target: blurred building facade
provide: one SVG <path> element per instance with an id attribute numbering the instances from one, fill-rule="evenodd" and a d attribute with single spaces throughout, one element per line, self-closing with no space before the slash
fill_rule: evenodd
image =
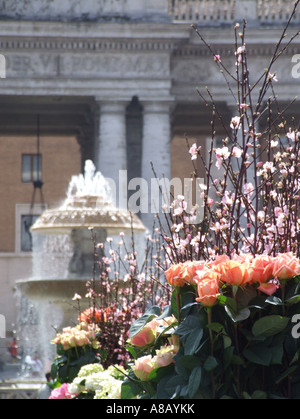
<path id="1" fill-rule="evenodd" d="M 31 249 L 28 225 L 44 208 L 56 206 L 63 200 L 71 175 L 81 172 L 85 159 L 92 159 L 103 175 L 119 182 L 119 170 L 127 170 L 128 177 L 125 184 L 134 178 L 141 177 L 149 181 L 153 176 L 149 161 L 153 161 L 158 176 L 189 178 L 191 167 L 185 137 L 205 147 L 211 131 L 209 112 L 201 102 L 196 90 L 210 86 L 215 99 L 222 107 L 228 122 L 237 113 L 236 105 L 229 94 L 227 85 L 212 58 L 190 24 L 196 23 L 214 51 L 232 71 L 235 67 L 235 57 L 233 29 L 236 22 L 247 20 L 247 52 L 254 74 L 263 72 L 267 66 L 282 31 L 293 8 L 293 0 L 87 0 L 30 0 L 23 2 L 16 0 L 0 0 L 0 52 L 5 60 L 5 73 L 0 81 L 0 313 L 7 317 L 8 330 L 12 330 L 16 314 L 13 292 L 14 281 L 31 275 Z M 277 90 L 283 103 L 288 103 L 299 93 L 300 84 L 292 75 L 292 57 L 300 53 L 300 42 L 298 38 L 274 67 L 279 81 Z M 41 174 L 43 197 L 37 187 L 35 196 L 32 182 L 38 178 L 38 170 Z M 300 15 L 298 11 L 290 27 L 299 27 Z M 143 221 L 150 228 L 151 214 L 143 214 Z M 222 134 L 222 126 L 215 126 Z"/>

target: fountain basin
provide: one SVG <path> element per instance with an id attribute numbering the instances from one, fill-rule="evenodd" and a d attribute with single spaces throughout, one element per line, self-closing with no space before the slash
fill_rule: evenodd
<path id="1" fill-rule="evenodd" d="M 86 282 L 92 278 L 80 279 L 72 279 L 44 279 L 36 280 L 32 279 L 20 280 L 16 282 L 16 288 L 21 291 L 22 295 L 31 300 L 44 301 L 56 303 L 65 300 L 71 302 L 75 292 L 83 296 L 87 293 Z"/>
<path id="2" fill-rule="evenodd" d="M 37 232 L 46 231 L 55 234 L 72 231 L 74 229 L 85 229 L 92 227 L 95 229 L 105 229 L 108 233 L 115 234 L 116 231 L 127 233 L 132 230 L 142 232 L 146 231 L 145 226 L 135 214 L 131 214 L 128 210 L 114 207 L 112 204 L 104 201 L 97 196 L 84 196 L 82 197 L 74 197 L 66 201 L 65 205 L 57 209 L 49 209 L 44 211 L 32 228 L 32 232 Z"/>

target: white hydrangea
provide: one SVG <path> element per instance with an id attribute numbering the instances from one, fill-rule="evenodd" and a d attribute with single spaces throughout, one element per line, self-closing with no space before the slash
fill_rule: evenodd
<path id="1" fill-rule="evenodd" d="M 123 371 L 125 374 L 125 370 L 121 367 L 117 367 L 117 369 L 112 366 L 106 371 L 100 364 L 93 364 L 82 367 L 78 375 L 70 386 L 70 392 L 77 395 L 86 392 L 95 392 L 95 399 L 121 399 L 121 389 L 124 378 Z"/>
<path id="2" fill-rule="evenodd" d="M 80 371 L 78 375 L 78 377 L 85 377 L 102 372 L 104 372 L 104 369 L 102 365 L 98 364 L 88 364 L 90 365 L 83 366 Z"/>
<path id="3" fill-rule="evenodd" d="M 94 399 L 107 399 L 112 400 L 117 399 L 121 399 L 121 393 L 122 381 L 114 379 L 111 376 L 111 380 L 104 381 L 102 384 L 102 389 L 100 390 L 96 390 L 96 393 Z"/>

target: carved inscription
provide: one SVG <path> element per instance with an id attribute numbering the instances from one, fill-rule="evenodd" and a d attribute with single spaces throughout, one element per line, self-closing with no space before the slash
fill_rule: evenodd
<path id="1" fill-rule="evenodd" d="M 8 77 L 22 77 L 47 76 L 52 76 L 57 75 L 59 57 L 49 54 L 30 55 L 24 54 L 10 54 L 6 53 L 7 67 L 7 73 Z"/>
<path id="2" fill-rule="evenodd" d="M 142 77 L 165 77 L 169 75 L 170 71 L 169 60 L 167 54 L 110 54 L 51 54 L 47 53 L 31 54 L 10 54 L 6 54 L 7 62 L 7 76 L 16 78 L 21 77 L 29 78 L 40 77 L 66 77 L 73 78 L 80 77 L 101 78 L 120 77 L 124 78 L 137 76 Z"/>

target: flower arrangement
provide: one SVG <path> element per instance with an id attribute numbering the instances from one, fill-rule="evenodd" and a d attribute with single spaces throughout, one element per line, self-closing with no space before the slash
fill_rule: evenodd
<path id="1" fill-rule="evenodd" d="M 137 260 L 137 255 L 133 243 L 131 248 L 126 247 L 125 255 L 121 248 L 126 246 L 123 234 L 121 234 L 121 240 L 117 245 L 118 250 L 113 250 L 113 241 L 109 238 L 110 248 L 110 258 L 104 257 L 99 259 L 97 250 L 103 246 L 97 242 L 93 229 L 91 231 L 94 244 L 94 278 L 87 283 L 87 293 L 85 297 L 75 294 L 73 300 L 77 306 L 78 314 L 78 326 L 64 328 L 50 343 L 57 345 L 57 356 L 53 363 L 51 373 L 53 384 L 53 398 L 74 398 L 74 396 L 82 398 L 90 398 L 91 388 L 83 385 L 82 391 L 69 393 L 69 383 L 79 384 L 84 380 L 79 381 L 81 369 L 87 365 L 94 365 L 104 376 L 110 375 L 110 381 L 106 380 L 108 385 L 115 387 L 113 380 L 123 369 L 132 358 L 126 347 L 128 334 L 132 321 L 140 317 L 149 301 L 154 302 L 162 307 L 167 304 L 168 295 L 156 296 L 155 288 L 158 284 L 145 278 L 150 272 L 159 279 L 158 267 L 153 266 L 153 260 L 157 260 L 153 247 L 159 247 L 159 239 L 154 240 L 148 236 L 145 252 L 145 258 L 141 267 Z M 97 388 L 92 396 L 99 397 L 107 392 L 112 395 L 107 389 L 101 393 L 101 389 Z M 82 312 L 81 306 L 84 299 L 91 306 Z M 96 268 L 98 269 L 100 280 L 96 280 Z M 121 264 L 123 268 L 123 276 L 121 276 Z"/>
<path id="2" fill-rule="evenodd" d="M 123 386 L 123 395 L 127 397 L 164 398 L 291 398 L 300 396 L 300 368 L 299 357 L 300 343 L 293 335 L 293 317 L 300 312 L 300 261 L 293 254 L 289 253 L 272 257 L 241 254 L 232 259 L 220 257 L 199 266 L 199 262 L 190 262 L 172 266 L 166 273 L 166 278 L 175 287 L 171 305 L 161 314 L 158 307 L 154 307 L 134 323 L 130 331 L 130 343 L 136 351 L 129 350 L 136 356 L 132 369 L 131 380 L 126 380 Z M 177 341 L 176 346 L 161 346 L 162 340 Z M 187 265 L 190 269 L 190 275 L 186 272 Z M 162 326 L 163 319 L 167 322 Z M 172 313 L 173 318 L 167 317 Z"/>
<path id="3" fill-rule="evenodd" d="M 54 388 L 58 388 L 63 384 L 70 383 L 77 375 L 82 366 L 86 365 L 88 363 L 95 363 L 101 361 L 98 355 L 100 351 L 99 343 L 97 337 L 99 330 L 96 325 L 92 325 L 84 323 L 81 323 L 74 328 L 66 328 L 53 339 L 50 343 L 57 345 L 57 352 L 58 356 L 52 365 L 51 374 L 53 380 L 55 381 Z"/>
<path id="4" fill-rule="evenodd" d="M 99 364 L 89 364 L 91 365 L 86 365 L 81 368 L 76 378 L 69 384 L 65 383 L 60 387 L 52 391 L 50 398 L 51 400 L 60 399 L 121 399 L 121 387 L 125 377 L 125 370 L 119 366 L 112 366 L 106 370 Z"/>
<path id="5" fill-rule="evenodd" d="M 298 398 L 300 394 L 300 343 L 297 323 L 300 319 L 300 133 L 293 119 L 288 122 L 286 116 L 288 107 L 282 106 L 275 91 L 275 84 L 279 82 L 273 67 L 299 33 L 288 38 L 288 29 L 299 4 L 298 0 L 277 44 L 269 65 L 256 79 L 252 78 L 248 63 L 249 57 L 245 38 L 247 23 L 235 25 L 234 67 L 226 67 L 220 54 L 208 44 L 195 25 L 194 30 L 208 50 L 223 76 L 237 113 L 228 121 L 209 88 L 197 93 L 212 113 L 212 131 L 210 149 L 205 151 L 195 142 L 192 146 L 186 141 L 193 168 L 192 179 L 198 179 L 198 168 L 201 164 L 205 175 L 199 191 L 203 202 L 202 207 L 189 208 L 184 196 L 176 196 L 171 206 L 171 213 L 159 222 L 158 238 L 148 238 L 159 250 L 155 255 L 147 248 L 143 272 L 139 271 L 135 249 L 127 254 L 128 270 L 121 287 L 117 266 L 122 258 L 111 248 L 110 257 L 101 260 L 100 289 L 97 293 L 95 277 L 89 286 L 89 293 L 93 302 L 91 309 L 81 314 L 79 320 L 99 327 L 98 349 L 92 348 L 94 359 L 85 359 L 85 364 L 97 364 L 107 360 L 106 368 L 116 363 L 114 358 L 107 358 L 108 354 L 118 354 L 118 359 L 125 367 L 121 387 L 117 386 L 118 397 L 125 399 L 145 398 L 160 399 L 213 399 Z M 81 380 L 78 369 L 69 381 L 84 396 L 93 389 L 93 396 L 110 394 L 87 379 Z M 64 362 L 58 360 L 54 366 L 55 373 L 61 366 L 65 369 L 66 355 L 63 351 Z M 155 268 L 150 269 L 147 261 L 149 256 L 157 262 Z M 218 139 L 216 121 L 222 128 L 222 143 Z M 69 386 L 61 389 L 62 394 L 70 395 Z M 117 326 L 119 318 L 126 327 L 119 330 Z M 97 365 L 95 374 L 107 374 Z M 68 351 L 75 351 L 67 340 Z M 201 210 L 201 220 L 195 215 Z"/>
<path id="6" fill-rule="evenodd" d="M 128 378 L 123 385 L 123 396 L 166 399 L 214 398 L 298 398 L 300 393 L 299 334 L 295 333 L 295 324 L 300 318 L 300 238 L 299 205 L 300 135 L 296 124 L 288 125 L 286 117 L 287 108 L 282 109 L 275 91 L 275 83 L 279 82 L 273 67 L 299 32 L 283 43 L 288 36 L 287 30 L 299 4 L 296 0 L 292 14 L 284 29 L 268 68 L 254 80 L 249 69 L 247 44 L 245 38 L 247 22 L 235 25 L 235 70 L 225 66 L 221 57 L 206 41 L 195 25 L 194 30 L 208 50 L 224 78 L 236 109 L 236 115 L 227 123 L 222 109 L 208 87 L 204 93 L 198 89 L 198 94 L 212 114 L 212 132 L 210 148 L 204 152 L 200 145 L 187 143 L 193 166 L 192 178 L 198 178 L 198 168 L 201 163 L 205 178 L 199 189 L 203 202 L 201 222 L 195 215 L 200 209 L 195 206 L 191 209 L 183 196 L 176 196 L 171 206 L 172 212 L 165 220 L 169 230 L 162 231 L 165 254 L 169 265 L 165 272 L 166 281 L 174 288 L 170 305 L 162 312 L 157 306 L 150 309 L 139 319 L 134 322 L 129 334 L 131 345 L 129 349 L 134 358 Z M 152 323 L 171 316 L 175 317 L 175 321 L 153 337 L 149 329 Z M 162 349 L 173 354 L 165 365 L 158 366 L 155 355 Z M 172 351 L 168 349 L 168 339 L 179 339 L 179 345 Z M 216 121 L 222 126 L 222 144 L 218 139 Z"/>

